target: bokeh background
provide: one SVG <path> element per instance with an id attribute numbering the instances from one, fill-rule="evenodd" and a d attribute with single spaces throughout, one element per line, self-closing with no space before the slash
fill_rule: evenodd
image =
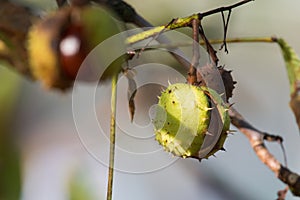
<path id="1" fill-rule="evenodd" d="M 21 200 L 30 200 L 105 199 L 107 176 L 107 168 L 93 157 L 80 140 L 73 118 L 71 92 L 67 93 L 42 89 L 39 83 L 33 83 L 9 69 L 1 67 L 0 105 L 1 137 L 1 168 L 11 176 L 1 178 L 1 193 L 9 193 L 10 188 L 19 188 Z M 207 199 L 211 200 L 226 199 L 276 199 L 276 192 L 285 187 L 265 165 L 256 157 L 247 140 L 241 133 L 238 132 L 228 138 L 225 144 L 226 152 L 218 152 L 215 157 L 201 162 L 191 159 L 179 159 L 169 166 L 151 173 L 135 174 L 117 171 L 114 180 L 114 199 L 142 199 L 146 200 L 159 199 Z M 300 138 L 293 114 L 288 106 L 289 98 L 289 87 L 283 59 L 277 44 L 251 43 L 228 44 L 229 54 L 219 53 L 220 62 L 228 69 L 232 69 L 234 78 L 238 82 L 231 102 L 235 102 L 235 107 L 252 123 L 258 128 L 282 136 L 288 158 L 288 165 L 291 170 L 300 173 L 299 146 Z M 283 38 L 300 54 L 299 23 L 300 25 L 299 2 L 295 0 L 277 1 L 257 1 L 233 10 L 227 37 L 276 36 Z M 133 7 L 154 25 L 166 24 L 173 18 L 186 16 L 200 11 L 204 11 L 224 5 L 228 5 L 237 1 L 220 1 L 196 0 L 176 1 L 172 0 L 156 1 L 127 0 Z M 149 122 L 148 111 L 159 93 L 160 88 L 155 86 L 143 87 L 137 95 L 137 109 L 136 124 L 145 125 Z M 203 19 L 203 25 L 210 39 L 221 39 L 223 32 L 221 15 L 217 14 Z M 108 126 L 109 108 L 109 93 L 97 94 L 96 114 L 106 130 Z M 25 4 L 45 12 L 56 8 L 52 1 L 21 1 Z M 143 163 L 137 159 L 123 159 L 117 156 L 118 165 L 127 164 L 139 166 Z M 280 161 L 283 161 L 282 151 L 277 143 L 267 145 Z M 103 155 L 108 152 L 107 146 L 100 141 L 95 143 L 101 147 Z M 128 141 L 127 146 L 143 149 L 143 145 Z M 83 123 L 88 127 L 91 116 L 82 115 Z M 155 139 L 147 141 L 147 145 L 157 146 Z M 22 182 L 18 184 L 18 172 L 20 168 Z M 169 64 L 175 66 L 176 62 L 169 57 Z M 297 199 L 289 193 L 286 199 Z M 123 117 L 129 114 L 123 109 L 124 113 L 118 113 Z M 7 199 L 17 199 L 18 193 Z M 161 152 L 161 156 L 168 156 L 173 159 L 169 154 Z M 153 134 L 148 126 L 148 132 L 143 134 Z M 90 133 L 94 133 L 96 129 L 90 128 Z M 150 55 L 155 59 L 155 53 Z M 80 108 L 85 110 L 85 104 Z M 122 141 L 122 136 L 117 137 Z M 120 119 L 120 123 L 126 119 Z"/>

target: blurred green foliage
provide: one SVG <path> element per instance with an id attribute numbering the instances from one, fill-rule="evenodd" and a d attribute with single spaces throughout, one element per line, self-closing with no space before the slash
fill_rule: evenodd
<path id="1" fill-rule="evenodd" d="M 83 176 L 80 175 L 83 175 L 78 172 L 74 174 L 70 181 L 70 200 L 90 200 L 95 199 L 91 197 L 94 196 L 89 192 L 91 191 L 88 187 L 85 181 L 84 180 Z"/>
<path id="2" fill-rule="evenodd" d="M 0 67 L 0 133 L 0 196 L 0 200 L 15 200 L 19 199 L 20 195 L 21 176 L 20 171 L 20 154 L 17 146 L 16 145 L 16 138 L 12 130 L 13 124 L 13 120 L 15 112 L 15 106 L 19 91 L 19 83 L 16 75 L 8 70 Z"/>

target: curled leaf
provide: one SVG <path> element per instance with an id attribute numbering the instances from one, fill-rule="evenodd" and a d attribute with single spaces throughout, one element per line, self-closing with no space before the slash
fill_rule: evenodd
<path id="1" fill-rule="evenodd" d="M 278 38 L 276 41 L 280 47 L 283 55 L 289 80 L 290 86 L 290 94 L 291 98 L 290 102 L 290 106 L 292 109 L 296 118 L 296 120 L 298 124 L 299 130 L 300 128 L 300 60 L 298 56 L 295 52 L 282 38 Z"/>
<path id="2" fill-rule="evenodd" d="M 132 123 L 134 117 L 135 111 L 135 104 L 134 100 L 137 90 L 137 86 L 136 82 L 134 78 L 134 72 L 129 70 L 126 70 L 125 73 L 126 76 L 128 81 L 128 88 L 127 93 L 128 103 L 131 120 Z"/>

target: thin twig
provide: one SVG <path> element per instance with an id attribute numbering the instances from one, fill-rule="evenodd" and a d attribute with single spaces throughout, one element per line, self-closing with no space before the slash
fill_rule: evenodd
<path id="1" fill-rule="evenodd" d="M 255 0 L 245 0 L 241 1 L 232 5 L 228 6 L 220 7 L 209 11 L 202 13 L 197 14 L 199 15 L 199 19 L 201 19 L 207 16 L 218 13 L 230 10 L 232 10 L 232 9 L 240 6 L 250 2 Z"/>
<path id="2" fill-rule="evenodd" d="M 184 18 L 180 18 L 172 20 L 172 23 L 169 23 L 168 26 L 164 26 L 154 27 L 154 28 L 139 34 L 133 35 L 135 36 L 129 37 L 125 43 L 132 44 L 156 35 L 161 35 L 157 39 L 158 42 L 164 44 L 168 44 L 170 43 L 169 39 L 165 36 L 161 34 L 166 31 L 184 27 L 190 26 L 193 19 L 201 19 L 209 15 L 224 11 L 229 10 L 247 3 L 254 0 L 245 0 L 235 4 L 211 10 L 211 11 L 200 13 Z M 131 5 L 121 0 L 112 0 L 108 1 L 104 0 L 90 0 L 97 3 L 103 5 L 107 6 L 116 12 L 123 21 L 126 22 L 133 23 L 140 27 L 153 27 L 153 25 L 146 20 L 140 15 L 139 15 Z M 173 57 L 184 67 L 188 70 L 190 64 L 188 60 L 186 60 L 184 55 L 182 51 L 177 47 L 172 48 L 168 50 Z M 56 0 L 58 5 L 62 4 L 66 0 Z M 218 59 L 213 59 L 216 61 Z M 83 0 L 81 1 L 87 1 Z"/>
<path id="3" fill-rule="evenodd" d="M 230 6 L 222 7 L 208 11 L 207 12 L 194 14 L 190 16 L 181 18 L 173 19 L 172 22 L 174 23 L 172 23 L 167 26 L 160 26 L 154 27 L 154 28 L 143 32 L 132 36 L 128 38 L 127 37 L 126 43 L 131 44 L 144 40 L 157 34 L 163 32 L 176 29 L 178 28 L 187 27 L 191 26 L 191 23 L 193 19 L 197 19 L 200 21 L 205 17 L 210 15 L 229 10 L 231 10 L 236 7 L 240 6 L 249 2 L 254 1 L 252 0 L 245 0 L 238 3 L 234 4 Z"/>
<path id="4" fill-rule="evenodd" d="M 167 49 L 170 54 L 185 68 L 188 69 L 189 67 L 189 61 L 185 59 L 184 53 L 177 47 L 175 46 L 171 46 L 173 47 L 167 48 Z M 139 15 L 137 14 L 135 18 L 134 23 L 139 27 L 153 27 L 153 25 L 151 24 Z M 171 44 L 171 41 L 165 35 L 161 35 L 155 40 L 162 44 L 169 45 Z"/>
<path id="5" fill-rule="evenodd" d="M 219 60 L 216 54 L 217 53 L 210 43 L 206 36 L 204 32 L 204 30 L 201 24 L 199 26 L 199 33 L 202 38 L 202 40 L 203 40 L 206 47 L 207 51 L 209 54 L 212 60 L 216 67 L 218 64 L 218 60 Z"/>
<path id="6" fill-rule="evenodd" d="M 236 7 L 240 6 L 254 0 L 245 0 L 238 3 L 234 4 L 230 6 L 218 8 L 207 12 L 195 14 L 184 18 L 180 18 L 174 19 L 171 22 L 164 26 L 159 26 L 154 28 L 132 36 L 126 39 L 126 44 L 132 44 L 156 35 L 161 35 L 163 32 L 179 28 L 191 26 L 192 20 L 199 20 L 199 31 L 201 36 L 206 43 L 207 49 L 211 57 L 213 62 L 217 65 L 218 61 L 216 54 L 216 52 L 210 44 L 205 35 L 202 27 L 201 26 L 201 19 L 206 16 L 220 12 L 224 13 L 223 12 L 227 10 L 231 13 L 231 10 Z M 180 50 L 176 47 L 177 52 L 173 53 L 175 51 L 170 51 L 174 58 L 186 68 L 188 67 L 188 62 L 184 59 Z M 144 25 L 151 25 L 139 15 L 135 13 L 133 22 L 140 26 L 144 23 Z M 170 43 L 165 36 L 164 38 L 160 39 L 160 41 L 158 37 L 158 42 L 163 43 Z M 227 29 L 230 13 L 228 19 L 226 23 L 225 29 Z M 225 38 L 227 30 L 224 29 Z"/>
<path id="7" fill-rule="evenodd" d="M 226 38 L 226 43 L 275 43 L 274 37 L 246 37 L 244 38 Z M 174 42 L 170 44 L 163 44 L 149 45 L 147 49 L 144 50 L 150 49 L 167 48 L 183 47 L 190 46 L 194 45 L 193 44 L 193 42 Z M 224 41 L 220 39 L 215 39 L 217 40 L 209 40 L 209 43 L 212 44 L 222 44 Z M 201 45 L 205 45 L 205 43 L 202 39 L 199 43 Z"/>
<path id="8" fill-rule="evenodd" d="M 132 6 L 125 2 L 120 0 L 112 0 L 108 1 L 104 0 L 91 0 L 99 4 L 108 6 L 109 7 L 117 13 L 121 19 L 125 22 L 132 23 L 139 27 L 144 28 L 149 28 L 154 27 L 152 24 L 145 19 L 138 13 L 135 10 Z M 189 62 L 185 57 L 183 52 L 177 47 L 173 47 L 168 49 L 169 53 L 184 67 L 189 70 Z M 172 42 L 164 35 L 159 35 L 160 36 L 155 39 L 160 43 L 165 44 L 169 44 Z M 163 25 L 162 27 L 162 31 L 164 29 Z M 155 34 L 158 35 L 159 31 Z M 153 36 L 155 35 L 154 33 Z"/>
<path id="9" fill-rule="evenodd" d="M 272 170 L 279 179 L 288 185 L 291 192 L 296 196 L 300 196 L 300 176 L 282 165 L 269 151 L 265 145 L 264 140 L 265 132 L 260 131 L 254 127 L 248 122 L 244 119 L 242 115 L 236 111 L 232 106 L 229 110 L 229 114 L 231 118 L 231 123 L 239 129 L 248 139 L 253 149 L 260 160 L 268 167 Z"/>
<path id="10" fill-rule="evenodd" d="M 118 75 L 117 73 L 113 75 L 111 82 L 111 113 L 110 132 L 110 145 L 109 162 L 108 181 L 107 196 L 107 200 L 112 200 L 113 182 L 114 172 L 114 168 L 115 148 L 115 142 L 116 132 L 115 134 L 116 128 L 116 109 L 117 89 L 117 83 Z"/>
<path id="11" fill-rule="evenodd" d="M 287 166 L 287 158 L 285 149 L 283 143 L 283 138 L 281 136 L 277 135 L 272 135 L 265 132 L 263 133 L 264 135 L 263 139 L 266 141 L 271 142 L 277 142 L 279 143 L 283 153 L 284 161 L 284 165 Z"/>
<path id="12" fill-rule="evenodd" d="M 223 11 L 221 12 L 222 16 L 223 25 L 224 29 L 223 38 L 223 43 L 220 48 L 220 51 L 223 47 L 225 48 L 225 52 L 228 53 L 227 45 L 226 40 L 227 36 L 228 28 L 230 17 L 232 10 L 229 10 L 226 21 L 225 20 L 225 16 Z"/>

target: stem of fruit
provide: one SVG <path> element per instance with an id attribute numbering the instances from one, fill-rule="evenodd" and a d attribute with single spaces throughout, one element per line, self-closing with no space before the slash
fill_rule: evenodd
<path id="1" fill-rule="evenodd" d="M 188 73 L 187 82 L 193 85 L 197 83 L 197 79 L 196 68 L 198 67 L 199 63 L 200 56 L 199 43 L 199 20 L 197 19 L 193 19 L 192 23 L 193 33 L 193 55 L 190 67 Z"/>
<path id="2" fill-rule="evenodd" d="M 173 30 L 179 28 L 186 27 L 190 25 L 193 19 L 198 19 L 198 15 L 196 14 L 192 15 L 187 17 L 174 19 L 166 25 L 154 27 L 153 28 L 142 32 L 129 37 L 126 39 L 126 43 L 129 44 L 133 44 L 146 39 L 150 37 L 157 36 L 155 35 L 161 34 L 167 31 Z"/>
<path id="3" fill-rule="evenodd" d="M 110 145 L 109 162 L 108 177 L 107 196 L 106 200 L 112 200 L 113 183 L 114 169 L 115 148 L 115 146 L 116 128 L 115 124 L 116 120 L 116 109 L 117 89 L 117 85 L 118 75 L 117 73 L 113 75 L 111 82 L 111 113 L 110 132 Z"/>

